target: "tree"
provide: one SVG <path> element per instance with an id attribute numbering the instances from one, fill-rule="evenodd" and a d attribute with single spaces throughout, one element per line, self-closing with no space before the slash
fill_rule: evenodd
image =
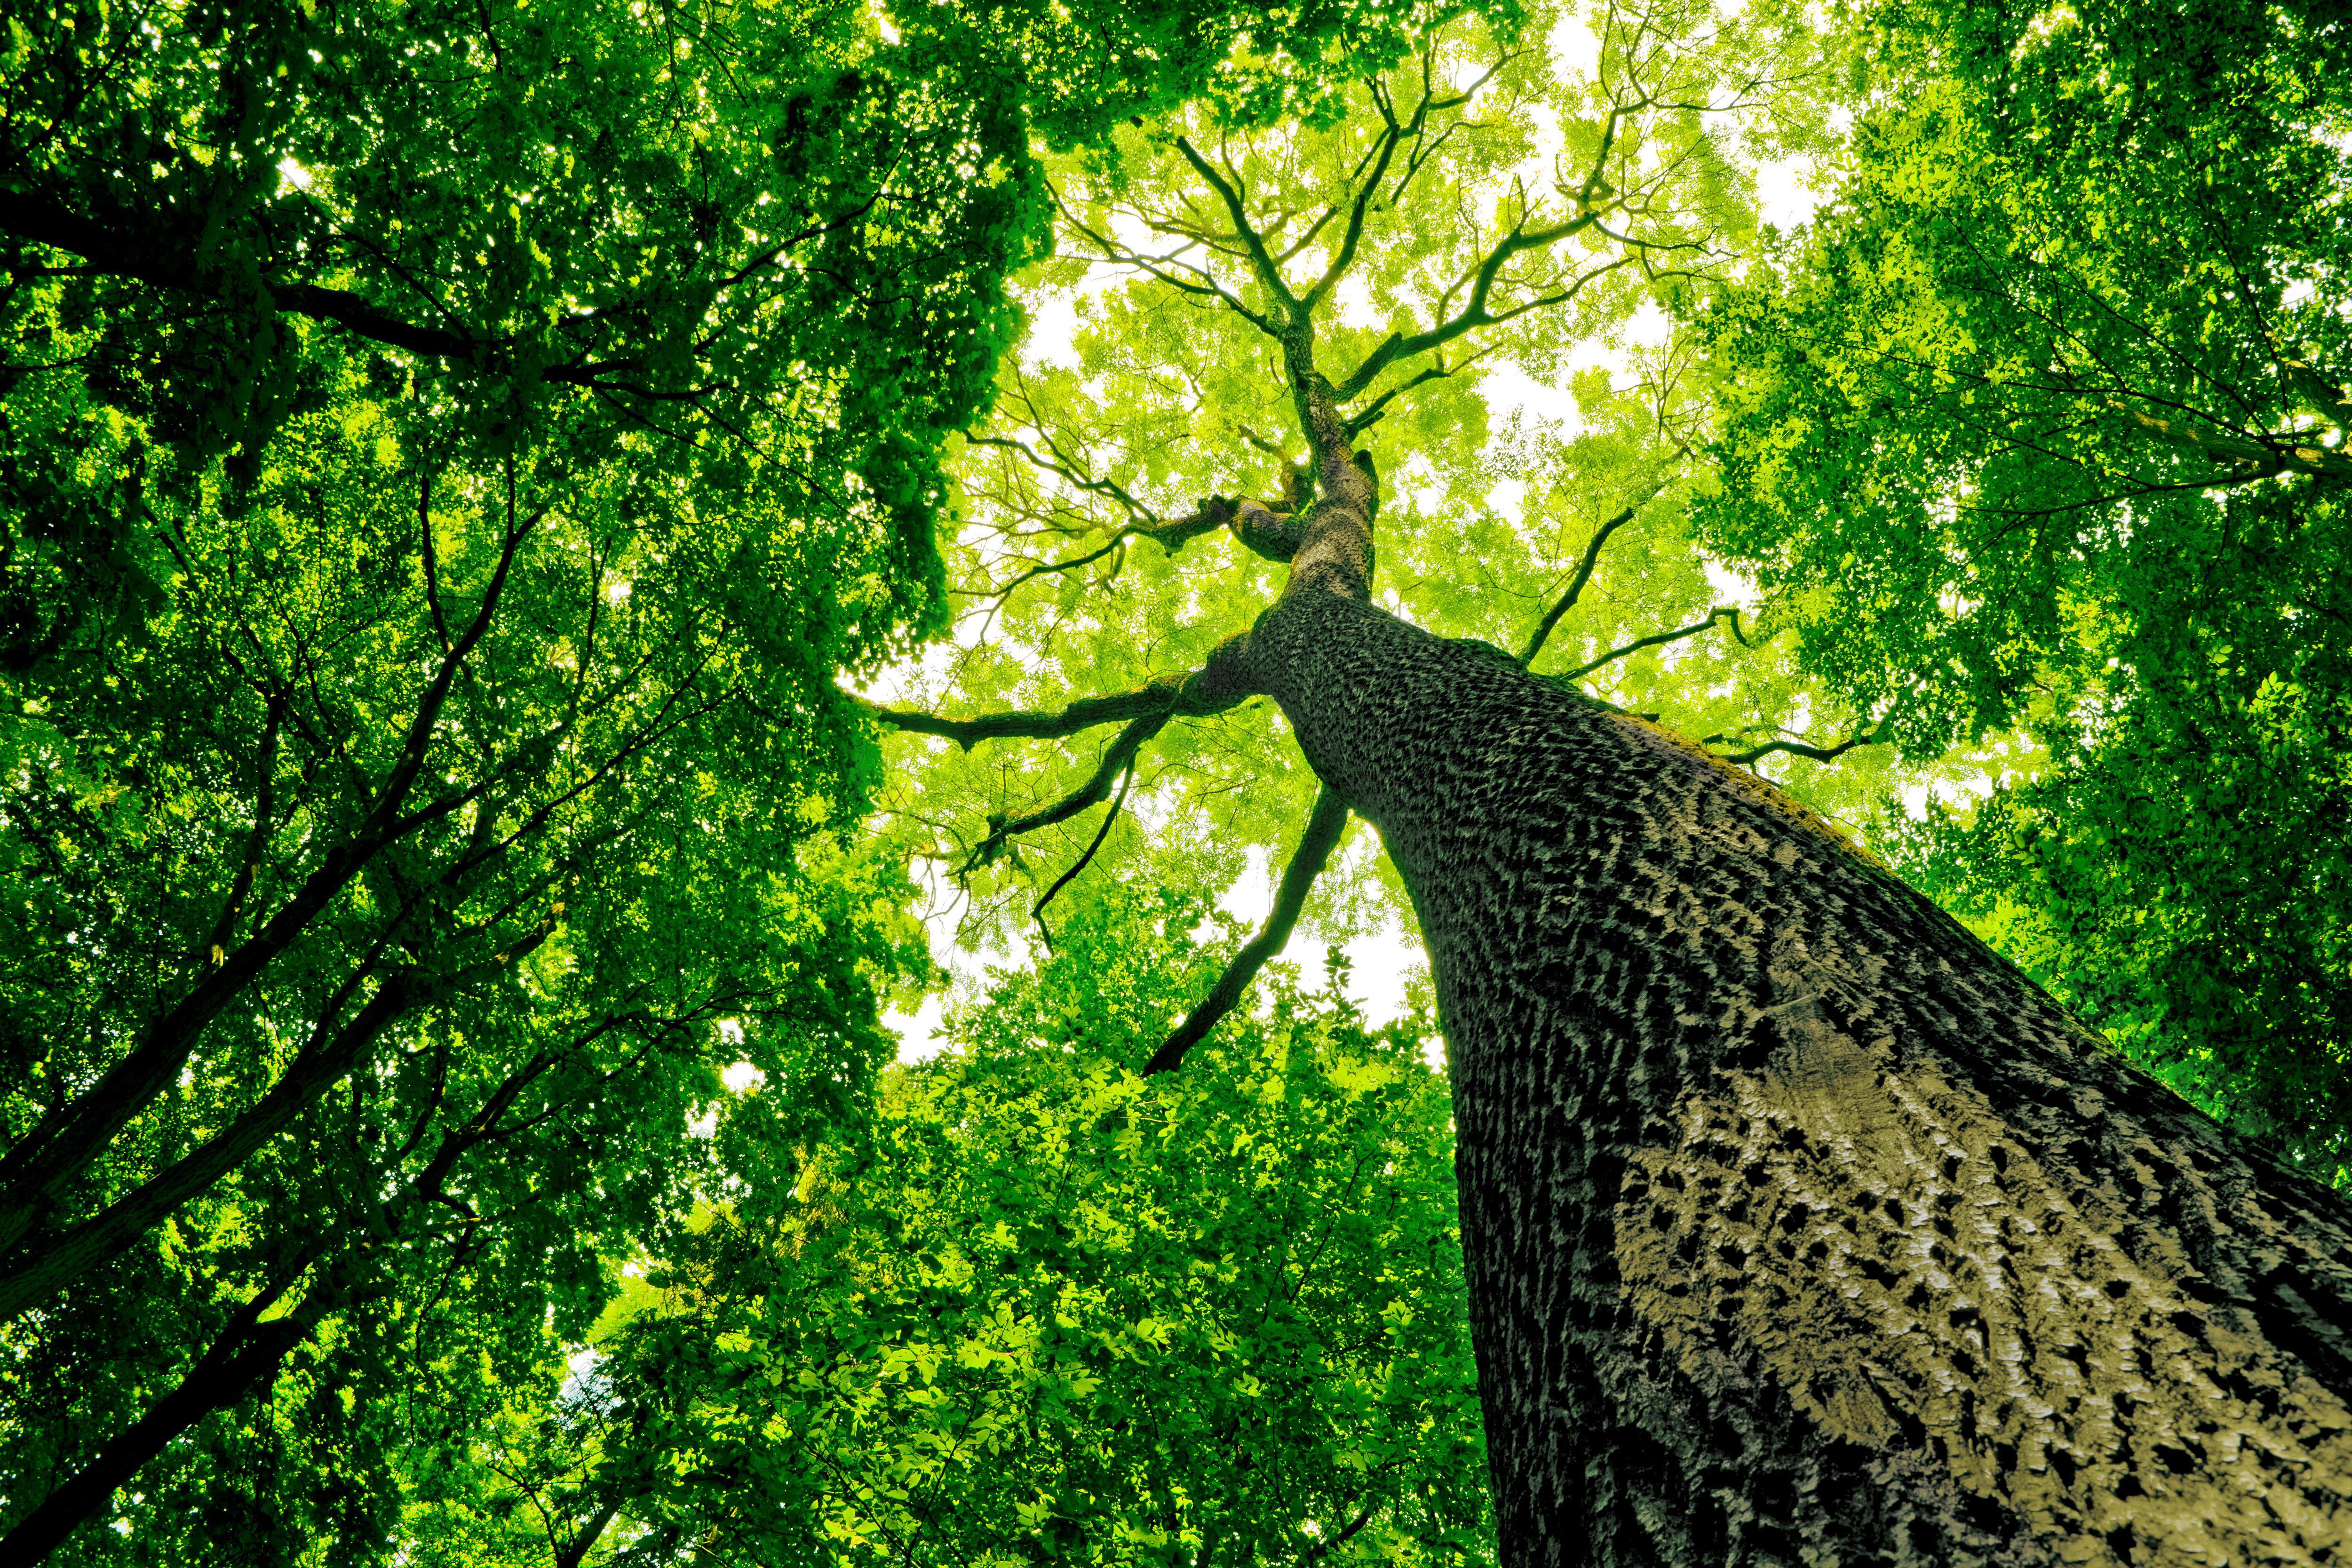
<path id="1" fill-rule="evenodd" d="M 1075 902 L 1053 960 L 1033 972 L 1003 974 L 987 1004 L 958 1014 L 946 1053 L 887 1073 L 873 1122 L 815 1151 L 796 1190 L 745 1190 L 710 1217 L 698 1249 L 676 1253 L 606 1335 L 579 1398 L 603 1408 L 602 1447 L 556 1448 L 527 1430 L 500 1434 L 508 1476 L 560 1457 L 569 1519 L 609 1518 L 604 1545 L 642 1556 L 687 1550 L 721 1563 L 1255 1561 L 1471 1563 L 1492 1561 L 1462 1292 L 1444 1083 L 1420 1057 L 1425 1018 L 1368 1035 L 1340 994 L 1278 984 L 1273 1008 L 1201 1052 L 1188 1073 L 1141 1080 L 1127 1066 L 1214 966 L 1201 902 L 1115 886 Z M 477 1543 L 506 1534 L 524 1561 L 545 1560 L 534 1510 L 497 1524 L 499 1487 L 456 1498 L 415 1527 L 424 1562 L 481 1563 Z"/>
<path id="2" fill-rule="evenodd" d="M 1913 85 L 1862 117 L 1830 208 L 1706 314 L 1725 384 L 1721 491 L 1704 507 L 1703 533 L 1778 594 L 1812 605 L 1802 658 L 1851 700 L 1876 706 L 1916 751 L 2016 726 L 2042 755 L 1972 813 L 1923 823 L 1906 865 L 2165 1080 L 2325 1182 L 2352 1181 L 2352 1074 L 2347 1074 L 2346 742 L 2352 707 L 2346 579 L 2346 238 L 2323 193 L 2345 187 L 2343 17 L 2330 10 L 2194 4 L 2076 7 L 2046 26 L 2027 7 L 1887 13 L 1889 70 Z"/>
<path id="3" fill-rule="evenodd" d="M 1174 296 L 1159 330 L 1202 342 L 1219 383 L 1171 341 L 1167 396 L 1118 409 L 1090 447 L 1079 395 L 1049 413 L 1024 455 L 1056 481 L 1004 529 L 1084 534 L 1087 495 L 1118 509 L 1090 551 L 1042 560 L 1017 588 L 1062 578 L 1029 625 L 1068 628 L 1067 668 L 1117 636 L 1161 662 L 1155 679 L 1121 694 L 962 719 L 877 704 L 888 724 L 969 746 L 1123 726 L 1073 790 L 1033 811 L 998 810 L 963 858 L 983 891 L 1019 838 L 1109 801 L 1149 746 L 1186 721 L 1270 699 L 1322 788 L 1263 942 L 1237 956 L 1237 978 L 1283 936 L 1350 810 L 1377 826 L 1426 941 L 1451 1060 L 1465 1250 L 1500 1546 L 1506 1563 L 2301 1559 L 2341 1550 L 2352 1510 L 2352 1217 L 2341 1200 L 2224 1130 L 2120 1059 L 2015 968 L 1796 801 L 1705 749 L 1528 668 L 1545 641 L 1434 637 L 1376 603 L 1374 519 L 1388 564 L 1475 549 L 1412 509 L 1412 444 L 1375 465 L 1364 436 L 1433 384 L 1440 411 L 1475 336 L 1624 276 L 1668 290 L 1733 232 L 1738 188 L 1701 112 L 1762 88 L 1794 44 L 1751 7 L 1738 26 L 1675 8 L 1604 17 L 1592 76 L 1564 89 L 1502 49 L 1450 41 L 1362 89 L 1324 141 L 1171 132 L 1120 141 L 1123 164 L 1061 171 L 1064 222 L 1084 246 Z M 1252 619 L 1190 574 L 1157 606 L 1122 616 L 1068 585 L 1082 570 L 1177 575 L 1129 538 L 1177 551 L 1221 531 L 1284 569 Z M 1303 476 L 1279 501 L 1213 498 L 1180 511 L 1160 498 L 1241 445 L 1304 445 Z M 1480 141 L 1457 96 L 1489 66 L 1499 127 L 1557 111 L 1563 150 L 1544 198 Z M 1282 442 L 1237 426 L 1215 447 L 1180 446 L 1212 420 L 1154 417 L 1252 406 L 1286 419 Z M 1231 987 L 1217 988 L 1147 1065 L 1172 1068 Z M 1438 225 L 1412 206 L 1419 181 L 1462 221 Z M 1349 319 L 1347 286 L 1360 263 L 1373 320 Z M 1215 605 L 1246 630 L 1192 621 L 1190 605 Z M 934 835 L 941 798 L 926 795 L 911 832 Z"/>
<path id="4" fill-rule="evenodd" d="M 1325 6 L 1255 65 L 1196 82 L 1265 25 L 1244 7 L 935 9 L 893 40 L 868 7 L 316 5 L 50 7 L 11 15 L 0 81 L 0 307 L 9 353 L 0 382 L 0 663 L 11 699 L 0 763 L 8 919 L 0 952 L 0 1365 L 6 1366 L 5 1526 L 11 1556 L 50 1549 L 142 1473 L 121 1521 L 152 1541 L 200 1537 L 265 1559 L 314 1535 L 352 1554 L 379 1550 L 401 1508 L 382 1456 L 438 1442 L 596 1316 L 614 1257 L 658 1250 L 727 1167 L 692 1131 L 737 1059 L 769 1074 L 773 1142 L 856 1108 L 887 1041 L 876 997 L 919 972 L 898 876 L 844 847 L 872 780 L 871 753 L 831 682 L 905 649 L 940 617 L 940 442 L 983 405 L 1018 316 L 1002 289 L 1045 216 L 1030 136 L 1069 142 L 1195 89 L 1236 112 L 1311 104 L 1327 53 L 1392 50 L 1416 12 Z M 73 1548 L 103 1558 L 117 1542 L 86 1528 Z"/>

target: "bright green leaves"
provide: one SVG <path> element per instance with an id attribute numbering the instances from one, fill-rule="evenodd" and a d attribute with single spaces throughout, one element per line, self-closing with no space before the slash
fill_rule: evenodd
<path id="1" fill-rule="evenodd" d="M 1251 1556 L 1276 1562 L 1480 1563 L 1490 1554 L 1459 1258 L 1445 1085 L 1421 1059 L 1413 1027 L 1367 1036 L 1339 996 L 1279 986 L 1265 1016 L 1236 1018 L 1175 1074 L 1145 1083 L 1129 1071 L 1206 977 L 1206 956 L 1186 935 L 1200 904 L 1114 889 L 1073 914 L 1055 959 L 1034 973 L 1003 975 L 992 1000 L 952 1022 L 950 1053 L 889 1075 L 869 1137 L 816 1150 L 798 1193 L 757 1192 L 707 1234 L 705 1257 L 673 1272 L 665 1307 L 605 1342 L 613 1395 L 669 1443 L 638 1521 L 655 1541 L 699 1540 L 732 1562 L 1149 1562 Z"/>
<path id="2" fill-rule="evenodd" d="M 2322 1179 L 2343 1179 L 2348 912 L 2337 892 L 2346 816 L 2338 756 L 2347 705 L 2345 450 L 2322 405 L 2352 370 L 2340 206 L 2347 98 L 2339 16 L 2202 0 L 2171 6 L 2083 5 L 2039 19 L 1991 5 L 1889 18 L 1889 71 L 1918 71 L 1858 122 L 1836 204 L 1701 316 L 1719 377 L 1721 489 L 1700 507 L 1701 531 L 1801 617 L 1803 663 L 1849 699 L 1885 711 L 1916 752 L 2016 725 L 2049 766 L 1964 817 L 1931 819 L 1909 846 L 1907 870 L 1963 910 L 2140 1059 L 2237 1124 L 2269 1136 Z"/>

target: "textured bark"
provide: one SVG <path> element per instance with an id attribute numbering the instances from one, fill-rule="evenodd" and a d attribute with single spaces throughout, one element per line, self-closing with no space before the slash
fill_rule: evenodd
<path id="1" fill-rule="evenodd" d="M 1303 547 L 1319 579 L 1294 584 L 1231 658 L 1228 676 L 1277 700 L 1318 774 L 1377 826 L 1410 888 L 1428 944 L 1454 1068 L 1465 1255 L 1505 1564 L 2246 1563 L 2352 1561 L 2352 1207 L 2273 1163 L 2125 1063 L 1965 930 L 1762 784 L 1641 722 L 1603 711 L 1481 649 L 1431 637 L 1361 603 L 1370 561 L 1369 504 L 1351 522 L 1362 574 L 1331 568 L 1347 542 Z"/>

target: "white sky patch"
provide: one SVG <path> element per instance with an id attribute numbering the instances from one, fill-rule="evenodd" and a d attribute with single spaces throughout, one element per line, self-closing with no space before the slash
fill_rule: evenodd
<path id="1" fill-rule="evenodd" d="M 1077 309 L 1080 291 L 1062 289 L 1030 297 L 1027 302 L 1029 310 L 1029 335 L 1020 356 L 1025 361 L 1075 369 L 1078 362 L 1073 341 L 1079 326 Z"/>
<path id="2" fill-rule="evenodd" d="M 1523 479 L 1507 479 L 1497 483 L 1488 493 L 1486 500 L 1490 508 L 1511 521 L 1516 526 L 1523 521 L 1527 485 Z"/>
<path id="3" fill-rule="evenodd" d="M 1915 817 L 1921 816 L 1931 801 L 1956 807 L 1971 807 L 1989 796 L 1998 782 L 1990 772 L 1981 772 L 1937 781 L 1906 784 L 1896 792 L 1906 813 Z"/>
<path id="4" fill-rule="evenodd" d="M 1810 159 L 1794 159 L 1760 164 L 1757 170 L 1757 193 L 1759 220 L 1785 233 L 1809 223 L 1824 198 L 1810 185 L 1814 172 Z"/>
<path id="5" fill-rule="evenodd" d="M 1338 307 L 1340 321 L 1346 325 L 1376 330 L 1385 323 L 1372 298 L 1370 288 L 1361 277 L 1351 274 L 1341 279 L 1330 296 Z"/>
<path id="6" fill-rule="evenodd" d="M 275 167 L 281 177 L 281 193 L 287 189 L 307 191 L 313 185 L 314 178 L 310 172 L 290 155 L 280 160 Z"/>
<path id="7" fill-rule="evenodd" d="M 1756 585 L 1742 574 L 1707 557 L 1702 563 L 1706 577 L 1714 590 L 1717 604 L 1746 605 L 1758 603 L 1762 595 Z"/>
<path id="8" fill-rule="evenodd" d="M 1548 42 L 1563 77 L 1572 77 L 1589 81 L 1597 70 L 1600 55 L 1600 38 L 1589 22 L 1572 12 L 1554 28 Z"/>
<path id="9" fill-rule="evenodd" d="M 898 1063 L 915 1063 L 938 1055 L 948 1043 L 941 1034 L 947 1001 L 956 993 L 973 994 L 984 985 L 989 968 L 1024 968 L 1039 955 L 1018 934 L 1012 937 L 1012 951 L 969 951 L 956 941 L 967 898 L 941 861 L 919 860 L 910 868 L 911 876 L 929 894 L 921 916 L 929 951 L 946 976 L 946 984 L 924 997 L 912 1013 L 895 1009 L 884 1013 L 881 1023 L 899 1037 Z"/>
<path id="10" fill-rule="evenodd" d="M 1496 362 L 1486 366 L 1478 388 L 1488 406 L 1491 429 L 1507 430 L 1515 412 L 1527 423 L 1555 426 L 1561 439 L 1570 439 L 1584 427 L 1572 395 L 1565 386 L 1538 382 L 1516 364 Z M 1590 342 L 1580 347 L 1571 361 L 1571 367 L 1592 363 L 1607 363 L 1614 374 L 1624 370 L 1624 354 Z"/>
<path id="11" fill-rule="evenodd" d="M 881 1023 L 898 1036 L 900 1043 L 896 1058 L 899 1063 L 909 1064 L 929 1059 L 943 1049 L 945 1042 L 941 1036 L 945 999 L 938 993 L 926 996 L 913 1014 L 893 1010 L 883 1015 Z"/>

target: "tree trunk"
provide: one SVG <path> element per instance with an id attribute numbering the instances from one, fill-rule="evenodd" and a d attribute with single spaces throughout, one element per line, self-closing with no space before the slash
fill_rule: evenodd
<path id="1" fill-rule="evenodd" d="M 43 1560 L 104 1509 L 115 1491 L 205 1416 L 237 1402 L 257 1385 L 272 1377 L 288 1352 L 309 1337 L 331 1303 L 324 1290 L 289 1316 L 264 1322 L 258 1317 L 280 1294 L 275 1289 L 244 1307 L 176 1387 L 100 1450 L 86 1466 L 50 1493 L 0 1539 L 0 1563 L 26 1566 Z"/>
<path id="2" fill-rule="evenodd" d="M 1301 577 L 1212 673 L 1276 698 L 1318 774 L 1377 826 L 1410 889 L 1430 951 L 1453 1065 L 1465 1248 L 1504 1564 L 2198 1563 L 2352 1563 L 2352 1206 L 2267 1158 L 2129 1066 L 1956 922 L 1750 775 L 1521 672 L 1506 658 L 1434 638 L 1360 603 L 1370 574 L 1369 504 L 1359 517 L 1311 520 L 1297 565 L 1360 557 L 1361 569 Z"/>

